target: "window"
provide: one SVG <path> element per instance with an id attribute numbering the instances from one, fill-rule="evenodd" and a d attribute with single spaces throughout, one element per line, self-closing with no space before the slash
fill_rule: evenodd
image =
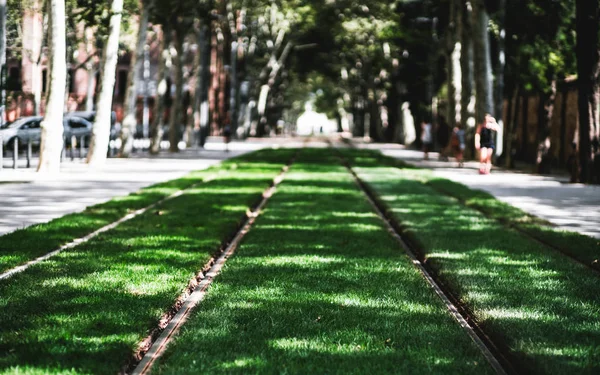
<path id="1" fill-rule="evenodd" d="M 42 92 L 45 93 L 47 92 L 48 84 L 48 69 L 43 69 L 42 72 Z"/>
<path id="2" fill-rule="evenodd" d="M 73 69 L 69 69 L 68 72 L 68 81 L 69 83 L 68 88 L 68 92 L 70 93 L 74 93 L 75 81 L 75 72 Z"/>
<path id="3" fill-rule="evenodd" d="M 85 128 L 88 126 L 85 123 L 79 120 L 72 119 L 70 120 L 69 121 L 69 126 L 74 129 L 78 129 Z"/>
<path id="4" fill-rule="evenodd" d="M 127 70 L 119 70 L 118 72 L 118 76 L 117 80 L 118 84 L 117 92 L 117 96 L 123 97 L 126 93 L 127 78 L 128 72 Z"/>

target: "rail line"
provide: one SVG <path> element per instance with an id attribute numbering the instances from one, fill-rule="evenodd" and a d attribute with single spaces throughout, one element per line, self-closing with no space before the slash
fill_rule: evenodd
<path id="1" fill-rule="evenodd" d="M 398 225 L 385 215 L 386 208 L 373 190 L 363 181 L 359 177 L 348 162 L 340 155 L 342 163 L 353 177 L 356 184 L 364 194 L 376 213 L 382 220 L 387 230 L 398 242 L 410 259 L 412 263 L 421 273 L 424 278 L 444 303 L 449 312 L 455 319 L 472 340 L 479 349 L 495 372 L 500 375 L 513 374 L 517 373 L 511 363 L 502 353 L 490 338 L 483 331 L 480 327 L 473 323 L 475 320 L 468 312 L 458 304 L 453 301 L 457 301 L 450 292 L 437 279 L 424 263 L 416 256 L 419 252 L 412 246 L 411 242 L 404 239 Z"/>
<path id="2" fill-rule="evenodd" d="M 204 298 L 210 286 L 221 270 L 226 261 L 234 254 L 243 238 L 250 230 L 256 219 L 274 193 L 277 187 L 283 180 L 287 172 L 294 162 L 300 151 L 298 151 L 274 179 L 271 185 L 263 192 L 261 201 L 246 213 L 246 220 L 230 241 L 225 249 L 221 249 L 204 267 L 205 272 L 200 272 L 197 277 L 190 281 L 191 291 L 185 291 L 169 314 L 161 320 L 161 326 L 143 341 L 138 351 L 131 362 L 129 373 L 133 375 L 142 375 L 149 374 L 156 360 L 161 357 L 168 345 L 194 309 Z M 309 140 L 305 140 L 304 148 Z"/>
<path id="3" fill-rule="evenodd" d="M 456 200 L 463 206 L 477 211 L 487 218 L 495 221 L 507 228 L 512 229 L 524 236 L 565 256 L 575 263 L 585 266 L 588 269 L 592 270 L 595 274 L 600 276 L 600 268 L 597 268 L 590 264 L 584 262 L 577 258 L 560 247 L 533 234 L 525 229 L 524 229 L 501 218 L 497 218 L 493 217 L 488 213 L 486 211 L 476 207 L 469 206 L 465 200 L 450 193 L 444 190 L 427 183 L 428 186 L 441 194 Z"/>
<path id="4" fill-rule="evenodd" d="M 467 205 L 465 200 L 450 193 L 444 190 L 427 183 L 426 184 L 427 186 L 444 195 L 456 200 L 463 206 L 476 210 L 488 219 L 495 221 L 507 228 L 512 229 L 535 242 L 553 250 L 568 258 L 575 263 L 582 265 L 588 269 L 593 271 L 595 274 L 600 276 L 600 266 L 595 266 L 582 261 L 571 254 L 562 248 L 526 230 L 515 224 L 513 224 L 501 218 L 496 218 L 491 216 L 485 210 Z M 342 141 L 350 147 L 356 149 L 356 146 L 351 139 L 344 138 Z"/>
<path id="5" fill-rule="evenodd" d="M 137 210 L 126 215 L 119 219 L 96 230 L 82 237 L 77 238 L 66 244 L 61 246 L 58 248 L 25 263 L 10 269 L 0 274 L 0 280 L 7 279 L 27 269 L 32 266 L 42 262 L 57 255 L 63 251 L 77 246 L 88 241 L 102 233 L 106 232 L 117 227 L 117 226 L 138 216 L 158 206 L 167 201 L 180 196 L 185 193 L 185 191 L 192 189 L 202 184 L 209 182 L 215 178 L 211 176 L 184 189 L 179 190 L 172 194 L 155 202 L 148 206 Z"/>

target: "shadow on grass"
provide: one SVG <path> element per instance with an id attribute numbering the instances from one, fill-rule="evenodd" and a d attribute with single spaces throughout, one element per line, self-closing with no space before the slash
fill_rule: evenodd
<path id="1" fill-rule="evenodd" d="M 399 170 L 380 168 L 376 170 L 360 166 L 358 175 L 377 192 L 392 214 L 406 229 L 406 234 L 420 247 L 427 262 L 474 314 L 489 334 L 504 345 L 526 372 L 541 373 L 597 373 L 600 369 L 600 326 L 597 318 L 600 314 L 600 289 L 597 276 L 594 272 L 527 238 L 437 192 L 413 178 L 411 173 Z"/>
<path id="2" fill-rule="evenodd" d="M 119 219 L 129 213 L 148 206 L 182 189 L 186 189 L 208 178 L 226 178 L 234 174 L 238 176 L 255 174 L 262 169 L 269 173 L 280 168 L 283 160 L 289 160 L 296 150 L 261 150 L 253 153 L 228 160 L 219 165 L 200 172 L 193 172 L 182 178 L 154 185 L 140 190 L 127 196 L 115 198 L 108 202 L 92 206 L 80 213 L 70 214 L 43 224 L 36 225 L 16 231 L 0 237 L 0 273 L 5 271 L 51 251 L 73 240 L 84 236 Z"/>
<path id="3" fill-rule="evenodd" d="M 188 282 L 231 235 L 245 218 L 246 210 L 260 200 L 261 194 L 283 165 L 274 162 L 264 163 L 261 158 L 259 163 L 236 162 L 235 167 L 231 164 L 213 180 L 188 190 L 185 194 L 166 202 L 159 207 L 94 238 L 90 241 L 31 268 L 26 271 L 0 283 L 0 320 L 6 323 L 0 326 L 0 372 L 12 371 L 17 367 L 40 373 L 60 372 L 70 370 L 80 373 L 113 374 L 125 366 L 139 343 L 157 324 L 159 319 L 173 304 Z M 277 155 L 284 160 L 291 155 L 291 149 Z"/>
<path id="4" fill-rule="evenodd" d="M 206 299 L 186 324 L 154 372 L 160 374 L 203 373 L 321 373 L 357 374 L 378 373 L 488 373 L 490 368 L 468 337 L 448 314 L 442 304 L 384 229 L 380 220 L 372 210 L 345 170 L 337 164 L 326 165 L 331 151 L 323 150 L 301 160 L 317 160 L 324 165 L 299 164 L 294 167 L 225 269 L 213 285 Z"/>
<path id="5" fill-rule="evenodd" d="M 488 193 L 478 190 L 473 190 L 463 185 L 445 179 L 433 178 L 428 183 L 437 190 L 457 198 L 466 205 L 482 212 L 486 215 L 508 225 L 512 225 L 549 244 L 574 257 L 585 264 L 600 271 L 600 240 L 573 232 L 557 230 L 549 222 L 528 214 L 517 208 L 498 200 Z M 572 202 L 573 206 L 577 207 L 577 202 Z"/>

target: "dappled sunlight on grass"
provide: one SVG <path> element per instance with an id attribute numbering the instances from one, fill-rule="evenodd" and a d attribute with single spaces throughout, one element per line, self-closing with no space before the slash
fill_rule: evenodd
<path id="1" fill-rule="evenodd" d="M 372 168 L 368 165 L 357 168 L 360 177 L 375 190 L 403 226 L 410 239 L 421 247 L 428 264 L 467 306 L 490 335 L 505 345 L 515 360 L 529 372 L 566 373 L 597 373 L 600 369 L 600 361 L 589 362 L 589 353 L 597 350 L 600 339 L 600 323 L 597 318 L 600 314 L 600 284 L 595 273 L 559 254 L 529 239 L 472 209 L 438 193 L 425 183 L 441 184 L 425 174 L 394 168 Z M 472 208 L 485 199 L 488 210 L 496 210 L 501 217 L 509 217 L 520 222 L 537 222 L 519 211 L 497 201 L 488 195 L 466 196 L 467 191 L 455 183 L 452 188 L 472 201 Z M 539 349 L 547 347 L 564 348 L 561 355 L 553 356 Z M 579 349 L 574 351 L 567 349 L 575 347 Z M 399 178 L 384 178 L 393 175 Z"/>
<path id="2" fill-rule="evenodd" d="M 231 371 L 273 373 L 384 373 L 412 372 L 477 373 L 489 372 L 486 362 L 467 336 L 447 313 L 442 304 L 388 234 L 350 177 L 328 150 L 310 151 L 302 156 L 302 163 L 294 165 L 234 257 L 229 260 L 223 272 L 216 280 L 202 304 L 190 318 L 155 370 L 156 373 L 227 373 Z"/>
<path id="3" fill-rule="evenodd" d="M 88 242 L 45 261 L 10 279 L 0 282 L 0 320 L 11 324 L 0 326 L 0 373 L 18 365 L 34 366 L 39 369 L 72 368 L 76 373 L 116 374 L 130 357 L 139 343 L 158 322 L 159 318 L 170 308 L 192 278 L 245 218 L 246 209 L 261 199 L 261 193 L 280 170 L 293 151 L 285 150 L 270 156 L 274 163 L 267 163 L 269 171 L 261 171 L 261 177 L 249 172 L 247 179 L 232 175 L 241 167 L 219 175 L 199 189 L 192 189 L 152 210 L 92 239 Z"/>
<path id="4" fill-rule="evenodd" d="M 557 230 L 549 222 L 528 214 L 517 208 L 496 199 L 491 195 L 483 191 L 475 190 L 451 181 L 431 176 L 426 182 L 436 189 L 459 199 L 466 205 L 481 211 L 487 215 L 502 222 L 516 226 L 530 234 L 560 248 L 564 252 L 568 253 L 584 263 L 599 270 L 600 265 L 597 261 L 600 257 L 600 240 L 573 232 Z"/>

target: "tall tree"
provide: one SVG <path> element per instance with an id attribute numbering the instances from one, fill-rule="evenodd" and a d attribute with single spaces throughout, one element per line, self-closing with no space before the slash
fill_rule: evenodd
<path id="1" fill-rule="evenodd" d="M 173 24 L 174 33 L 173 34 L 173 47 L 175 51 L 174 62 L 174 78 L 175 90 L 169 118 L 169 140 L 170 144 L 169 149 L 170 152 L 178 152 L 179 150 L 178 143 L 181 138 L 180 135 L 180 126 L 182 122 L 183 114 L 182 114 L 183 89 L 184 79 L 183 74 L 184 54 L 183 45 L 186 29 L 181 19 L 177 19 Z"/>
<path id="2" fill-rule="evenodd" d="M 598 108 L 600 96 L 599 84 L 600 66 L 600 51 L 598 43 L 599 23 L 599 5 L 597 0 L 576 0 L 576 20 L 577 42 L 576 48 L 578 81 L 579 141 L 579 181 L 584 183 L 600 181 L 596 180 L 599 176 L 594 176 L 593 167 L 598 152 L 600 129 Z"/>
<path id="3" fill-rule="evenodd" d="M 5 96 L 4 77 L 2 77 L 4 71 L 6 66 L 6 43 L 7 39 L 6 35 L 7 29 L 7 0 L 0 0 L 0 87 L 0 108 L 0 123 L 4 123 L 5 100 Z"/>
<path id="4" fill-rule="evenodd" d="M 110 15 L 108 38 L 104 50 L 104 62 L 101 86 L 96 105 L 96 115 L 92 131 L 92 139 L 90 145 L 87 161 L 90 165 L 99 165 L 105 163 L 107 157 L 107 153 L 109 142 L 112 113 L 113 92 L 114 88 L 116 68 L 118 57 L 118 47 L 122 13 L 123 9 L 123 0 L 113 0 L 111 7 L 111 17 Z"/>
<path id="5" fill-rule="evenodd" d="M 64 0 L 51 0 L 49 4 L 50 11 L 49 14 L 51 29 L 51 42 L 50 46 L 51 64 L 50 92 L 45 116 L 41 124 L 41 135 L 40 158 L 37 172 L 52 173 L 60 172 L 60 159 L 63 146 L 63 107 L 65 91 L 66 71 L 66 67 L 65 4 Z"/>
<path id="6" fill-rule="evenodd" d="M 473 97 L 473 82 L 474 78 L 473 71 L 473 48 L 471 6 L 466 4 L 464 0 L 460 0 L 457 10 L 457 29 L 460 34 L 461 48 L 460 62 L 461 70 L 461 87 L 460 112 L 461 122 L 464 128 L 468 125 L 474 125 L 469 123 L 473 116 L 470 103 L 471 104 Z"/>
<path id="7" fill-rule="evenodd" d="M 448 79 L 448 90 L 447 94 L 448 104 L 447 120 L 450 127 L 453 129 L 456 124 L 461 122 L 461 96 L 462 92 L 461 88 L 462 79 L 462 75 L 460 63 L 463 48 L 461 44 L 462 18 L 462 13 L 461 0 L 450 0 L 449 5 L 449 21 L 446 38 L 447 45 L 446 56 Z"/>
<path id="8" fill-rule="evenodd" d="M 489 37 L 488 31 L 489 17 L 483 0 L 473 0 L 472 5 L 473 9 L 472 14 L 473 43 L 474 51 L 474 66 L 476 93 L 476 119 L 477 123 L 481 123 L 484 119 L 485 113 L 493 113 L 493 91 L 492 84 L 493 80 L 491 66 L 491 61 Z"/>
<path id="9" fill-rule="evenodd" d="M 494 73 L 494 112 L 500 129 L 497 134 L 496 155 L 501 155 L 503 151 L 504 139 L 504 125 L 503 114 L 504 92 L 504 72 L 506 63 L 505 50 L 505 44 L 506 32 L 505 28 L 506 8 L 506 0 L 497 0 L 497 8 L 495 16 L 497 24 L 496 37 L 497 37 L 496 50 L 497 49 Z"/>
<path id="10" fill-rule="evenodd" d="M 170 52 L 171 38 L 172 34 L 167 24 L 163 26 L 161 41 L 157 80 L 157 95 L 154 106 L 154 115 L 150 130 L 151 141 L 150 152 L 152 154 L 158 154 L 160 150 L 160 144 L 163 135 L 164 117 L 164 112 L 168 95 L 167 73 L 170 69 L 172 65 L 172 57 Z"/>
<path id="11" fill-rule="evenodd" d="M 136 112 L 136 108 L 138 93 L 138 88 L 140 85 L 140 73 L 142 69 L 144 61 L 145 48 L 147 41 L 147 33 L 150 14 L 150 5 L 147 0 L 139 0 L 139 11 L 140 13 L 136 46 L 136 50 L 132 53 L 125 97 L 124 110 L 125 110 L 123 122 L 121 138 L 122 142 L 120 153 L 120 157 L 128 157 L 133 149 L 133 140 L 137 125 Z"/>

